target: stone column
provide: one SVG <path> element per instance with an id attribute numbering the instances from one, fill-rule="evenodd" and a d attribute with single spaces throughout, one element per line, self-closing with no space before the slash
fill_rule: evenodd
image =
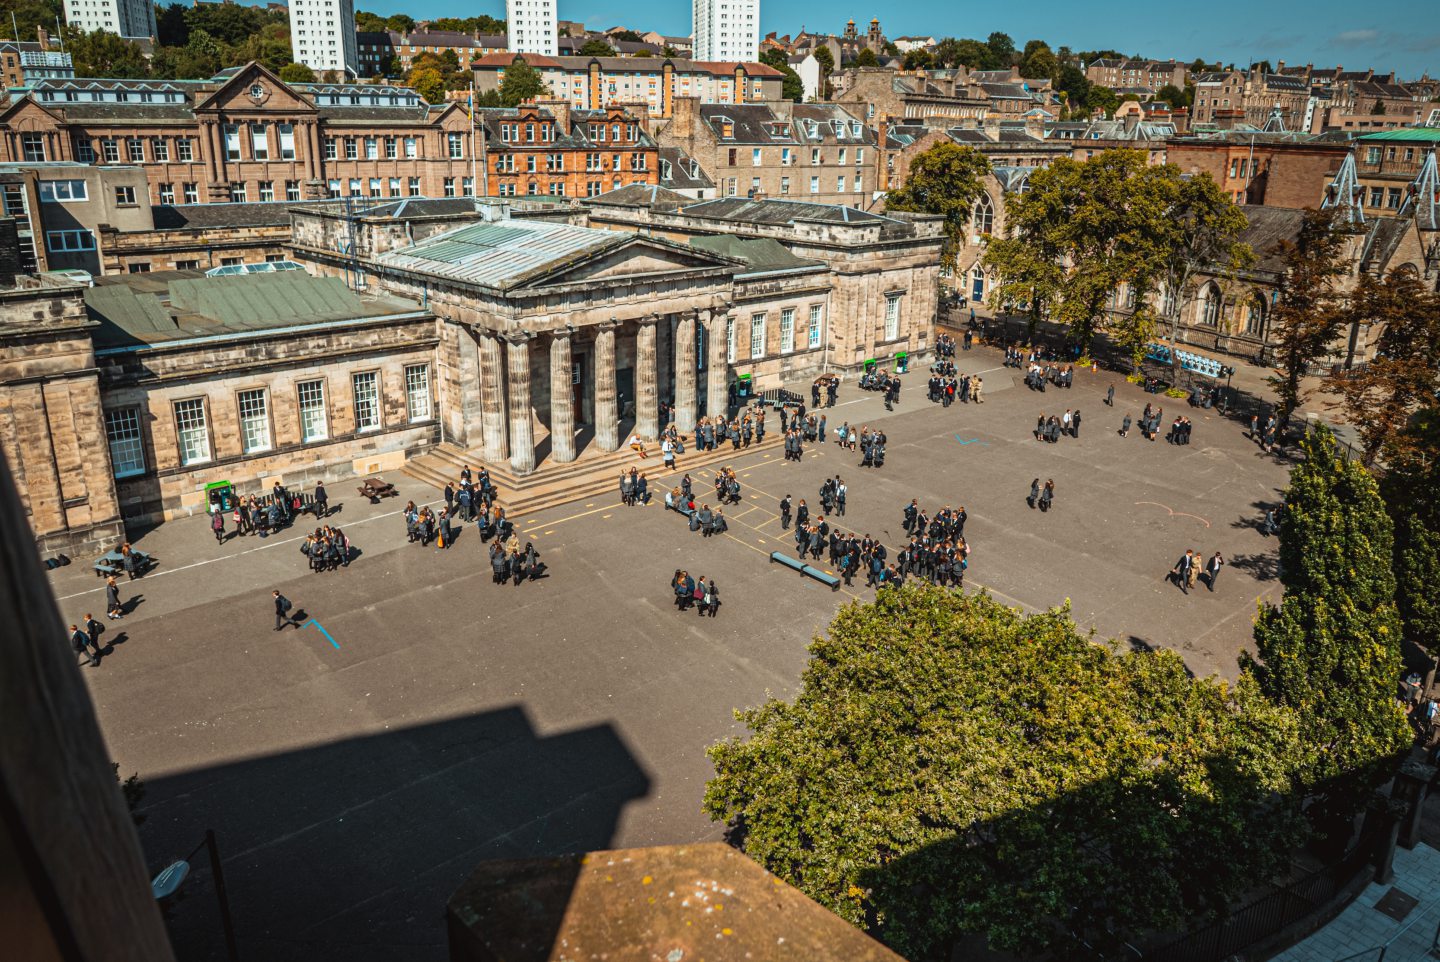
<path id="1" fill-rule="evenodd" d="M 617 321 L 612 320 L 600 325 L 597 333 L 594 356 L 595 376 L 595 428 L 597 444 L 604 451 L 616 451 L 620 444 L 618 417 L 615 344 Z"/>
<path id="2" fill-rule="evenodd" d="M 680 318 L 676 334 L 676 370 L 675 374 L 676 392 L 676 418 L 677 430 L 683 434 L 693 432 L 697 418 L 697 360 L 696 356 L 697 338 L 696 328 L 698 311 L 686 311 Z"/>
<path id="3" fill-rule="evenodd" d="M 644 439 L 657 439 L 660 431 L 658 405 L 657 364 L 657 336 L 658 314 L 640 319 L 637 335 L 636 356 L 636 388 L 637 394 L 636 417 L 636 433 Z"/>
<path id="4" fill-rule="evenodd" d="M 504 381 L 505 363 L 501 355 L 500 341 L 497 335 L 487 332 L 479 332 L 483 438 L 484 442 L 484 461 L 497 464 L 507 459 L 508 455 Z"/>
<path id="5" fill-rule="evenodd" d="M 711 320 L 707 323 L 708 337 L 707 417 L 728 417 L 728 349 L 727 326 L 734 320 L 723 310 L 711 310 Z"/>
<path id="6" fill-rule="evenodd" d="M 575 416 L 573 403 L 571 334 L 563 331 L 552 335 L 550 350 L 551 396 L 551 414 L 550 433 L 552 459 L 558 463 L 572 462 L 576 459 L 575 438 Z"/>
<path id="7" fill-rule="evenodd" d="M 510 462 L 515 472 L 521 475 L 532 473 L 535 467 L 535 451 L 530 383 L 531 379 L 529 349 L 530 335 L 521 333 L 506 336 L 508 400 L 509 404 L 511 452 Z"/>

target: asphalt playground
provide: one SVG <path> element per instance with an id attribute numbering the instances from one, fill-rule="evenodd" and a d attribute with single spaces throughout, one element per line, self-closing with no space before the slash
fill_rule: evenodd
<path id="1" fill-rule="evenodd" d="M 730 532 L 704 540 L 659 501 L 673 479 L 648 460 L 655 503 L 625 508 L 617 492 L 518 519 L 521 539 L 534 541 L 549 569 L 539 582 L 496 587 L 473 527 L 445 552 L 406 543 L 398 510 L 406 498 L 433 502 L 439 493 L 409 481 L 399 499 L 374 506 L 333 487 L 339 522 L 362 552 L 347 570 L 311 575 L 293 532 L 216 544 L 203 517 L 164 524 L 137 542 L 161 560 L 155 573 L 122 587 L 134 610 L 106 634 L 111 647 L 98 669 L 84 669 L 113 759 L 147 783 L 140 834 L 153 869 L 189 853 L 214 828 L 244 959 L 444 959 L 443 902 L 478 860 L 719 838 L 700 808 L 712 742 L 741 732 L 732 711 L 795 692 L 811 637 L 823 631 L 841 603 L 872 597 L 861 580 L 837 593 L 768 561 L 771 551 L 794 551 L 776 510 L 783 494 L 817 505 L 821 480 L 839 473 L 849 487 L 848 515 L 831 523 L 901 546 L 903 505 L 966 507 L 972 555 L 965 586 L 1030 610 L 1068 603 L 1079 624 L 1124 646 L 1176 649 L 1195 673 L 1233 676 L 1259 599 L 1278 597 L 1274 544 L 1257 530 L 1262 508 L 1279 501 L 1288 465 L 1249 443 L 1240 424 L 1140 390 L 1107 373 L 1078 372 L 1074 389 L 1030 392 L 991 350 L 960 353 L 961 369 L 985 372 L 985 404 L 942 407 L 925 401 L 922 371 L 908 376 L 897 412 L 847 383 L 828 424 L 881 425 L 890 439 L 884 469 L 861 469 L 859 454 L 814 444 L 797 465 L 776 451 L 736 453 L 744 503 L 726 509 Z M 183 960 L 225 958 L 211 876 L 202 859 L 184 899 L 171 909 L 171 932 Z M 1148 399 L 1197 422 L 1188 448 L 1116 433 L 1123 414 L 1138 415 Z M 716 579 L 723 605 L 715 619 L 675 611 L 667 583 L 677 568 Z M 77 565 L 51 574 L 63 618 L 104 609 L 100 582 Z M 1228 558 L 1215 589 L 1182 593 L 1164 577 L 1186 547 Z M 1037 414 L 1082 410 L 1081 437 L 1044 445 L 1029 434 Z M 274 632 L 270 591 L 278 587 L 302 609 L 304 627 Z M 1056 481 L 1055 508 L 1043 515 L 1024 502 L 1032 478 Z M 713 468 L 694 477 L 697 497 L 709 492 Z M 1114 382 L 1116 408 L 1101 403 Z"/>

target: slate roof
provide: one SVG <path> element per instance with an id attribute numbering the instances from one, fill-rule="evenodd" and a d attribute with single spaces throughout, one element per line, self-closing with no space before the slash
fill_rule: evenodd
<path id="1" fill-rule="evenodd" d="M 94 338 L 98 349 L 132 348 L 184 339 L 269 330 L 316 323 L 336 322 L 414 312 L 420 309 L 418 304 L 388 295 L 374 295 L 362 300 L 337 277 L 314 277 L 301 271 L 207 277 L 203 271 L 189 270 L 98 277 L 84 295 L 88 314 L 100 323 Z"/>
<path id="2" fill-rule="evenodd" d="M 715 184 L 702 167 L 679 147 L 660 147 L 658 152 L 662 172 L 662 186 L 675 190 L 713 188 Z M 668 178 L 663 176 L 667 164 L 670 173 Z"/>
<path id="3" fill-rule="evenodd" d="M 684 196 L 662 186 L 639 184 L 629 184 L 593 197 L 584 198 L 584 202 L 589 205 L 635 207 L 641 207 L 673 211 L 690 202 L 691 198 Z"/>
<path id="4" fill-rule="evenodd" d="M 761 104 L 701 104 L 700 109 L 700 120 L 708 126 L 722 143 L 742 145 L 767 145 L 771 144 L 792 145 L 797 143 L 792 122 L 779 119 L 768 106 Z M 732 123 L 732 134 L 728 137 L 722 137 L 722 123 L 727 119 Z"/>
<path id="5" fill-rule="evenodd" d="M 298 205 L 293 200 L 261 203 L 217 203 L 174 205 L 154 205 L 153 210 L 154 225 L 157 230 L 192 230 L 237 227 L 284 226 L 290 223 L 289 210 Z"/>
<path id="6" fill-rule="evenodd" d="M 826 264 L 817 260 L 801 258 L 793 254 L 774 238 L 744 239 L 729 233 L 709 236 L 693 237 L 688 241 L 692 247 L 741 261 L 750 269 L 739 275 L 808 269 L 824 268 Z"/>
<path id="7" fill-rule="evenodd" d="M 1305 210 L 1255 205 L 1243 205 L 1242 209 L 1247 219 L 1247 226 L 1241 233 L 1238 240 L 1250 245 L 1256 256 L 1255 270 L 1279 274 L 1284 268 L 1283 259 L 1275 249 L 1281 241 L 1293 241 L 1298 235 L 1305 217 Z"/>
<path id="8" fill-rule="evenodd" d="M 568 56 L 553 57 L 537 54 L 515 54 L 506 52 L 490 54 L 472 61 L 472 66 L 479 68 L 504 68 L 510 66 L 517 56 L 536 68 L 564 69 L 571 71 L 585 71 L 592 61 L 599 62 L 602 71 L 624 73 L 660 73 L 663 63 L 670 62 L 677 73 L 707 73 L 718 76 L 732 76 L 738 66 L 744 66 L 748 77 L 784 77 L 783 71 L 757 62 L 714 62 L 675 58 L 652 57 L 648 58 Z"/>
<path id="9" fill-rule="evenodd" d="M 892 218 L 844 206 L 771 199 L 755 200 L 737 197 L 728 197 L 704 201 L 685 207 L 682 212 L 689 216 L 761 224 L 787 225 L 799 222 L 841 224 L 880 224 L 887 227 L 908 228 L 909 224 Z"/>

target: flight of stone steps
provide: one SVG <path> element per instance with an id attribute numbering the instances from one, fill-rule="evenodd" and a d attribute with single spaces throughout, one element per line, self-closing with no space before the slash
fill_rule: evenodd
<path id="1" fill-rule="evenodd" d="M 665 490 L 676 485 L 685 472 L 690 473 L 698 492 L 709 485 L 709 477 L 702 478 L 698 469 L 723 465 L 742 455 L 761 450 L 781 455 L 782 435 L 767 431 L 765 442 L 734 451 L 727 442 L 710 452 L 696 453 L 688 445 L 684 454 L 678 456 L 675 472 L 665 473 L 657 444 L 646 445 L 651 457 L 642 459 L 626 446 L 614 452 L 600 452 L 593 443 L 576 461 L 558 464 L 546 459 L 531 476 L 515 476 L 508 462 L 497 465 L 484 462 L 480 450 L 468 451 L 448 442 L 408 461 L 402 472 L 441 491 L 447 483 L 457 483 L 463 466 L 468 465 L 475 474 L 482 465 L 488 468 L 501 505 L 513 517 L 589 497 L 607 493 L 619 499 L 619 472 L 634 467 L 647 474 L 653 498 L 661 501 Z"/>

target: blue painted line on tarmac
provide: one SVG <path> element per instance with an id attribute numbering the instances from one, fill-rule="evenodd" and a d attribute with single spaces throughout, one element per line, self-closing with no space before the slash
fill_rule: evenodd
<path id="1" fill-rule="evenodd" d="M 958 434 L 954 436 L 956 440 L 963 445 L 969 445 L 967 444 L 977 443 L 983 446 L 988 446 L 988 442 L 984 442 L 977 438 L 964 439 Z"/>
<path id="2" fill-rule="evenodd" d="M 339 644 L 335 640 L 313 617 L 304 627 L 312 625 L 316 627 L 338 651 L 340 648 Z"/>

